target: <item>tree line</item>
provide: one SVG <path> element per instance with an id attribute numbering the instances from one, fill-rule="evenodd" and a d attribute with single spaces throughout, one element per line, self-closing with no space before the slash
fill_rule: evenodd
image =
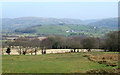
<path id="1" fill-rule="evenodd" d="M 106 35 L 106 36 L 102 38 L 94 37 L 77 36 L 70 37 L 54 36 L 50 36 L 43 40 L 39 40 L 38 38 L 31 39 L 23 37 L 21 37 L 12 41 L 9 41 L 3 42 L 3 47 L 4 47 L 8 46 L 9 50 L 8 48 L 6 52 L 9 53 L 10 53 L 10 49 L 11 45 L 13 48 L 14 46 L 18 47 L 18 50 L 20 55 L 23 54 L 25 55 L 28 50 L 28 49 L 32 49 L 31 54 L 31 56 L 34 51 L 35 55 L 37 55 L 38 48 L 39 49 L 41 49 L 42 53 L 42 54 L 46 54 L 46 49 L 72 49 L 74 50 L 70 52 L 76 52 L 77 49 L 87 49 L 89 53 L 91 50 L 92 49 L 104 49 L 104 51 L 112 51 L 116 52 L 117 51 L 118 53 L 119 49 L 119 34 L 118 36 L 119 32 L 117 31 L 113 31 L 115 32 L 111 32 L 107 34 Z"/>

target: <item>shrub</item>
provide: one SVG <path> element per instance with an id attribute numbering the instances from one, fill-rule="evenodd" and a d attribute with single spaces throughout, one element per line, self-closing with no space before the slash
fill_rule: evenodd
<path id="1" fill-rule="evenodd" d="M 7 48 L 6 54 L 7 52 L 8 54 L 9 56 L 11 51 L 10 49 L 11 48 Z"/>

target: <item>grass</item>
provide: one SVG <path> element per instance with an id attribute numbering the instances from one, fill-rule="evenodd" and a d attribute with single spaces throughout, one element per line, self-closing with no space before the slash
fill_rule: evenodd
<path id="1" fill-rule="evenodd" d="M 97 37 L 100 36 L 98 37 L 103 36 L 105 35 L 103 34 L 109 33 L 107 32 L 112 31 L 115 29 L 110 30 L 112 29 L 106 28 L 100 28 L 94 29 L 94 27 L 93 26 L 83 25 L 44 25 L 40 26 L 30 28 L 32 29 L 35 29 L 37 34 L 53 35 L 61 35 L 65 36 L 80 35 L 84 35 Z M 70 30 L 74 30 L 76 32 L 72 32 L 66 33 L 67 30 L 72 31 Z"/>
<path id="2" fill-rule="evenodd" d="M 88 58 L 82 56 L 87 53 L 68 53 L 66 54 L 54 54 L 38 55 L 37 56 L 31 55 L 25 55 L 27 56 L 21 55 L 22 56 L 17 55 L 13 55 L 7 56 L 9 55 L 3 55 L 2 58 L 3 62 L 2 60 L 2 72 L 5 73 L 84 73 L 89 70 L 94 69 L 110 69 L 114 68 L 114 67 L 103 65 L 105 64 L 101 64 L 88 60 Z M 98 53 L 94 53 L 92 54 L 96 54 Z"/>

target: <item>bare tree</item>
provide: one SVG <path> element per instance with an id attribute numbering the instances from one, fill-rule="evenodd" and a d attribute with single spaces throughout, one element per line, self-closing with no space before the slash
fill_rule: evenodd
<path id="1" fill-rule="evenodd" d="M 105 40 L 104 45 L 104 49 L 110 51 L 119 51 L 119 37 L 118 33 L 119 35 L 118 31 L 113 31 L 115 32 L 111 32 L 107 34 Z"/>
<path id="2" fill-rule="evenodd" d="M 95 48 L 99 48 L 98 47 L 97 43 L 98 44 L 97 40 L 93 37 L 86 37 L 86 38 L 82 40 L 82 44 L 84 49 L 88 49 L 88 52 L 92 51 L 91 50 L 91 49 Z"/>

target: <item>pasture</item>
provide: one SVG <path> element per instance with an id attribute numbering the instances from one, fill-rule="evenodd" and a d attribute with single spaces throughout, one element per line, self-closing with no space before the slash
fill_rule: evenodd
<path id="1" fill-rule="evenodd" d="M 113 69 L 118 67 L 116 66 L 117 67 L 107 66 L 104 64 L 100 64 L 96 62 L 91 61 L 86 57 L 83 56 L 86 54 L 98 55 L 107 54 L 115 54 L 117 53 L 97 52 L 88 52 L 84 53 L 82 52 L 80 53 L 60 53 L 54 54 L 38 55 L 3 55 L 2 58 L 2 72 L 5 73 L 85 73 L 90 70 L 95 69 Z"/>

